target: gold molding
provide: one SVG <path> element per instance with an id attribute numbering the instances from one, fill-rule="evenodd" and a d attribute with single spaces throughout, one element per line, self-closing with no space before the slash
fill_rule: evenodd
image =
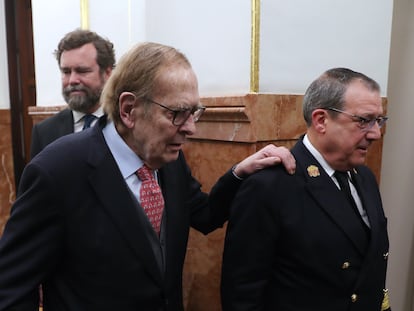
<path id="1" fill-rule="evenodd" d="M 250 92 L 257 93 L 259 90 L 259 63 L 260 41 L 260 0 L 252 0 L 251 5 L 252 5 L 251 14 L 252 21 L 251 28 L 251 60 L 250 81 Z"/>
<path id="2" fill-rule="evenodd" d="M 89 29 L 89 0 L 80 0 L 80 5 L 81 23 L 81 28 L 84 29 Z"/>

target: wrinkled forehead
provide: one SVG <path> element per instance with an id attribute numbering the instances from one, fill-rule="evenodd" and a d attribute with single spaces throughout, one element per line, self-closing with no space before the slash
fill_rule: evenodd
<path id="1" fill-rule="evenodd" d="M 196 90 L 198 93 L 198 83 L 196 75 L 191 67 L 187 66 L 182 66 L 176 65 L 172 66 L 164 67 L 160 69 L 155 80 L 155 87 L 154 92 L 161 93 L 173 90 L 171 89 L 178 90 L 187 89 L 192 91 Z"/>

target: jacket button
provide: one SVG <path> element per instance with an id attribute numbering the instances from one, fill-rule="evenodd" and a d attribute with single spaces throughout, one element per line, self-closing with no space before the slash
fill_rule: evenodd
<path id="1" fill-rule="evenodd" d="M 387 252 L 383 254 L 384 260 L 387 260 L 389 253 Z"/>
<path id="2" fill-rule="evenodd" d="M 352 294 L 351 296 L 351 300 L 354 304 L 358 299 L 358 295 L 356 294 Z"/>
<path id="3" fill-rule="evenodd" d="M 344 262 L 342 265 L 342 269 L 348 269 L 350 266 L 350 262 Z"/>

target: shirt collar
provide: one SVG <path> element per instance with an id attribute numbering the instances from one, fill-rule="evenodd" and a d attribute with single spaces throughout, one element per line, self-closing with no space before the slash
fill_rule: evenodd
<path id="1" fill-rule="evenodd" d="M 73 110 L 72 110 L 74 122 L 75 124 L 81 121 L 81 120 L 85 115 L 85 113 Z M 99 119 L 104 114 L 102 106 L 98 106 L 100 107 L 94 112 L 92 114 L 98 118 Z"/>
<path id="2" fill-rule="evenodd" d="M 107 124 L 103 129 L 103 134 L 107 144 L 119 168 L 124 179 L 125 179 L 135 173 L 143 164 L 143 162 L 133 151 L 125 142 L 118 133 L 113 122 L 109 120 Z"/>
<path id="3" fill-rule="evenodd" d="M 303 142 L 305 146 L 309 151 L 316 159 L 319 163 L 320 165 L 325 171 L 328 175 L 328 176 L 332 177 L 335 172 L 335 171 L 326 161 L 323 157 L 321 153 L 313 146 L 308 137 L 307 134 L 306 134 L 303 139 Z"/>

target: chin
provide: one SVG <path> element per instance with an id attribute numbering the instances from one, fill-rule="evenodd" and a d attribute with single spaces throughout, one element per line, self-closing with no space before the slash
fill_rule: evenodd
<path id="1" fill-rule="evenodd" d="M 174 161 L 178 159 L 179 151 L 175 151 L 173 152 L 167 153 L 169 154 L 164 157 L 165 162 L 168 163 Z"/>
<path id="2" fill-rule="evenodd" d="M 365 165 L 366 158 L 364 157 L 357 159 L 354 161 L 352 161 L 352 167 L 356 167 L 361 165 Z"/>

